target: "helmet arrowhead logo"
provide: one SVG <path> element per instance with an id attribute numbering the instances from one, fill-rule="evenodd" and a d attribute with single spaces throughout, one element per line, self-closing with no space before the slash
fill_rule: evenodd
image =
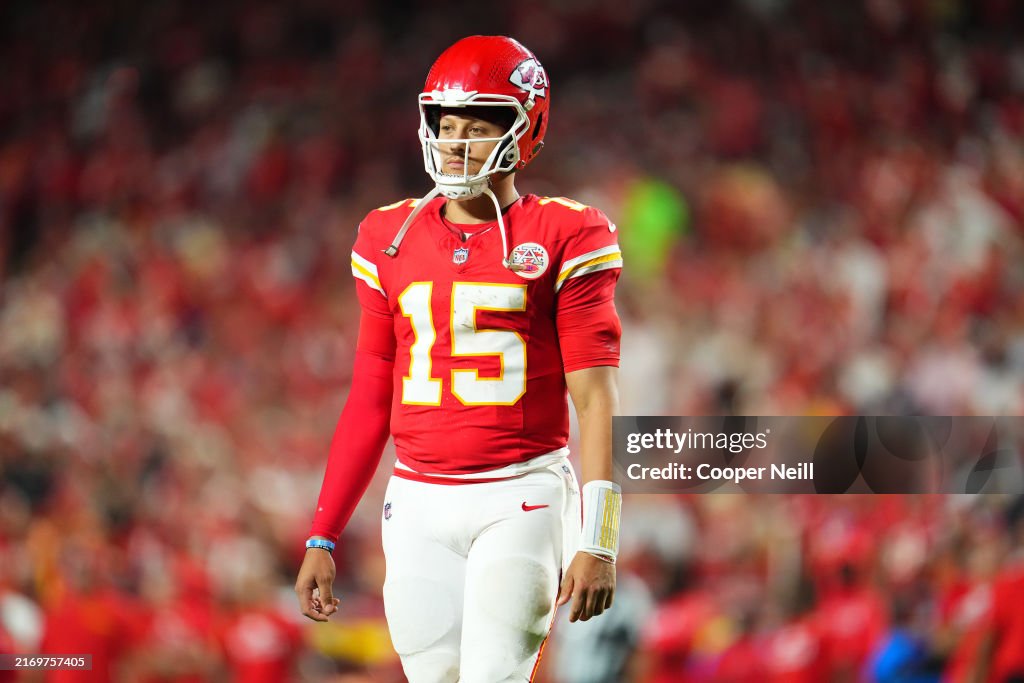
<path id="1" fill-rule="evenodd" d="M 534 76 L 536 72 L 536 67 L 533 63 L 525 62 L 516 67 L 519 74 L 520 80 L 524 83 L 532 84 L 534 81 Z"/>
<path id="2" fill-rule="evenodd" d="M 545 70 L 535 58 L 528 58 L 517 65 L 510 75 L 509 81 L 518 87 L 533 94 L 538 97 L 546 97 L 548 85 Z"/>

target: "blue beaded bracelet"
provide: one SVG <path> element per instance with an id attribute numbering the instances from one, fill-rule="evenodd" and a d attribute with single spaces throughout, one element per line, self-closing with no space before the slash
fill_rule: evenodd
<path id="1" fill-rule="evenodd" d="M 328 540 L 315 538 L 311 538 L 307 540 L 305 545 L 307 549 L 314 548 L 326 549 L 329 553 L 334 551 L 336 544 Z"/>

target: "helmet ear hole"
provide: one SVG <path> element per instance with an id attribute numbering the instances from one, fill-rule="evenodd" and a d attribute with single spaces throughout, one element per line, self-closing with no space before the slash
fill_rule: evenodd
<path id="1" fill-rule="evenodd" d="M 439 128 L 441 116 L 441 107 L 438 105 L 425 105 L 424 108 L 425 119 L 428 126 L 435 136 L 439 136 Z"/>
<path id="2" fill-rule="evenodd" d="M 499 143 L 500 147 L 495 158 L 499 163 L 511 163 L 515 158 L 518 148 L 517 149 L 515 139 L 510 136 L 508 136 Z"/>
<path id="3" fill-rule="evenodd" d="M 541 112 L 538 116 L 536 124 L 532 133 L 532 137 L 535 139 L 537 138 L 541 130 L 544 118 L 544 112 Z"/>

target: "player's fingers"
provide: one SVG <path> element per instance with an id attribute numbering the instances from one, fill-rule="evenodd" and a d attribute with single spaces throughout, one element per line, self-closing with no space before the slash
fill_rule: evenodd
<path id="1" fill-rule="evenodd" d="M 589 591 L 581 620 L 586 621 L 593 617 L 601 614 L 603 610 L 603 605 L 604 597 L 600 590 Z"/>
<path id="2" fill-rule="evenodd" d="M 319 622 L 327 622 L 328 618 L 316 609 L 310 607 L 302 611 L 304 616 L 308 617 L 312 620 Z"/>
<path id="3" fill-rule="evenodd" d="M 606 592 L 601 590 L 595 598 L 592 613 L 595 616 L 602 614 L 605 610 L 606 596 Z"/>
<path id="4" fill-rule="evenodd" d="M 332 580 L 328 577 L 317 577 L 317 585 L 319 590 L 321 606 L 321 612 L 325 617 L 330 615 L 337 611 L 337 607 L 339 600 L 332 595 Z"/>
<path id="5" fill-rule="evenodd" d="M 574 583 L 573 577 L 571 575 L 567 575 L 563 580 L 556 603 L 556 607 L 559 607 L 567 603 L 572 595 Z"/>
<path id="6" fill-rule="evenodd" d="M 610 590 L 612 591 L 608 591 L 605 601 L 604 608 L 606 610 L 610 609 L 613 603 L 614 594 L 614 590 Z"/>
<path id="7" fill-rule="evenodd" d="M 306 586 L 297 586 L 296 591 L 299 598 L 300 610 L 303 615 L 315 621 L 327 621 L 327 617 L 321 614 L 319 608 L 319 600 L 313 596 L 313 588 Z"/>
<path id="8" fill-rule="evenodd" d="M 305 585 L 300 582 L 294 587 L 301 610 L 311 603 L 313 596 L 313 592 L 312 587 Z"/>
<path id="9" fill-rule="evenodd" d="M 575 622 L 581 618 L 585 609 L 586 602 L 588 593 L 584 588 L 574 593 L 570 610 L 570 622 Z"/>

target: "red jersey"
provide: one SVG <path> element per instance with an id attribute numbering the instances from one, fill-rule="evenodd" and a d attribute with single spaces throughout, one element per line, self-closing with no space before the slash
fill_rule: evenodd
<path id="1" fill-rule="evenodd" d="M 872 588 L 860 587 L 839 590 L 822 600 L 817 610 L 818 619 L 826 648 L 833 666 L 845 670 L 847 674 L 855 674 L 865 664 L 884 633 L 887 621 L 885 606 L 880 596 Z"/>
<path id="2" fill-rule="evenodd" d="M 940 601 L 940 613 L 944 626 L 955 634 L 955 644 L 949 656 L 943 679 L 944 683 L 963 683 L 973 680 L 972 673 L 979 656 L 979 648 L 984 635 L 986 626 L 991 623 L 992 601 L 992 586 L 986 581 L 971 583 L 965 581 L 953 587 Z"/>
<path id="3" fill-rule="evenodd" d="M 13 655 L 18 653 L 13 639 L 0 623 L 0 655 Z M 9 669 L 7 670 L 0 670 L 0 683 L 12 683 L 16 682 L 17 672 Z"/>
<path id="4" fill-rule="evenodd" d="M 174 601 L 170 601 L 156 605 L 150 614 L 139 643 L 140 650 L 146 653 L 142 666 L 147 670 L 139 678 L 147 683 L 201 683 L 208 678 L 203 667 L 213 645 L 214 630 L 213 612 L 208 602 L 193 599 L 179 598 Z M 174 672 L 167 672 L 161 666 L 165 661 L 173 663 Z"/>
<path id="5" fill-rule="evenodd" d="M 811 616 L 807 616 L 781 626 L 775 630 L 767 640 L 764 656 L 765 672 L 763 679 L 775 683 L 812 683 L 828 680 L 829 664 L 820 627 Z"/>
<path id="6" fill-rule="evenodd" d="M 989 626 L 995 630 L 996 646 L 993 663 L 990 673 L 995 680 L 1003 680 L 1013 676 L 1024 676 L 1024 612 L 1019 608 L 1024 602 L 1024 566 L 1013 565 L 1002 570 L 996 578 L 992 590 Z"/>
<path id="7" fill-rule="evenodd" d="M 714 683 L 744 683 L 748 681 L 757 680 L 764 674 L 765 668 L 762 649 L 759 643 L 751 636 L 744 636 L 734 642 L 722 653 L 715 670 Z"/>
<path id="8" fill-rule="evenodd" d="M 44 678 L 47 683 L 57 683 L 81 681 L 109 681 L 114 679 L 114 673 L 136 643 L 141 620 L 134 605 L 112 590 L 100 589 L 93 593 L 78 595 L 69 590 L 49 606 L 46 613 L 43 637 L 39 650 L 42 654 L 92 654 L 92 668 L 89 673 L 70 669 L 58 669 L 47 671 Z"/>
<path id="9" fill-rule="evenodd" d="M 220 640 L 232 681 L 248 683 L 280 683 L 293 680 L 292 672 L 302 646 L 302 631 L 300 626 L 280 613 L 276 609 L 257 605 L 229 615 L 222 625 Z"/>
<path id="10" fill-rule="evenodd" d="M 622 268 L 615 226 L 599 211 L 566 199 L 523 196 L 504 212 L 510 259 L 516 271 L 503 267 L 504 250 L 497 222 L 455 227 L 440 215 L 445 199 L 434 199 L 416 219 L 393 259 L 383 253 L 417 202 L 409 199 L 371 212 L 361 224 L 352 255 L 352 267 L 364 312 L 393 320 L 396 343 L 391 429 L 399 462 L 421 473 L 463 474 L 495 469 L 558 450 L 567 445 L 569 426 L 564 373 L 578 368 L 563 364 L 556 321 L 560 298 L 589 274 Z M 618 365 L 617 339 L 607 358 L 591 359 L 590 365 Z"/>

